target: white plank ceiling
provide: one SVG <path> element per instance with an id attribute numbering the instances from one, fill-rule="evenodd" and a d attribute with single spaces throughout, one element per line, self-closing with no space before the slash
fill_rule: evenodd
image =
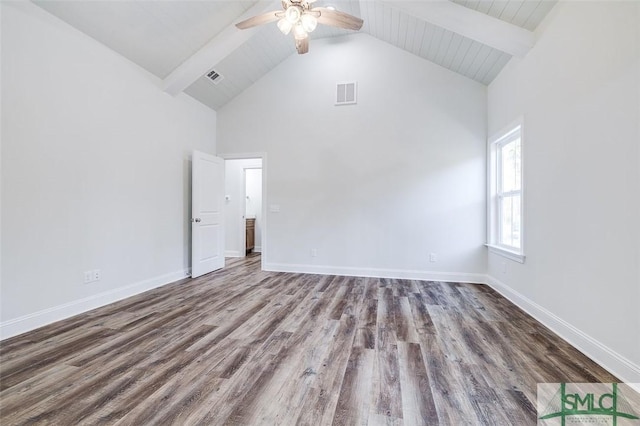
<path id="1" fill-rule="evenodd" d="M 215 48 L 216 36 L 234 35 L 235 28 L 229 29 L 239 18 L 253 7 L 272 6 L 278 7 L 278 3 L 250 1 L 195 1 L 183 0 L 161 1 L 82 1 L 38 0 L 36 4 L 144 68 L 161 79 L 171 78 L 182 70 L 181 65 L 198 56 L 201 63 L 206 46 Z M 411 12 L 411 5 L 421 2 L 397 0 L 382 1 L 366 0 L 318 0 L 313 6 L 334 6 L 339 10 L 361 17 L 366 22 L 361 31 L 432 62 L 486 85 L 491 82 L 511 58 L 510 53 L 472 39 L 467 32 L 447 29 L 428 21 L 418 14 Z M 290 55 L 296 54 L 292 37 L 282 35 L 273 23 L 257 28 L 251 36 L 236 42 L 238 46 L 213 56 L 223 58 L 215 63 L 205 63 L 206 68 L 198 76 L 213 68 L 224 77 L 217 85 L 202 76 L 188 81 L 185 92 L 212 108 L 217 110 L 258 80 Z M 472 18 L 481 17 L 485 20 L 504 23 L 524 33 L 534 30 L 555 4 L 557 0 L 451 0 L 461 7 L 450 4 L 443 5 L 472 14 Z M 320 25 L 311 35 L 309 56 L 313 54 L 313 39 L 342 36 L 351 32 Z"/>

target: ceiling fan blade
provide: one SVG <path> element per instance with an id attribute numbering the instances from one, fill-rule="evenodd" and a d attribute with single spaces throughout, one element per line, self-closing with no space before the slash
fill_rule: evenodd
<path id="1" fill-rule="evenodd" d="M 236 27 L 240 29 L 246 29 L 250 28 L 275 21 L 281 18 L 283 11 L 272 11 L 259 15 L 249 18 L 243 21 L 236 24 Z"/>
<path id="2" fill-rule="evenodd" d="M 300 54 L 304 54 L 308 52 L 309 50 L 309 39 L 310 38 L 306 37 L 303 39 L 295 39 L 296 49 L 299 55 Z"/>
<path id="3" fill-rule="evenodd" d="M 317 19 L 319 23 L 326 25 L 345 29 L 356 30 L 356 31 L 361 29 L 364 22 L 362 19 L 346 13 L 322 7 L 312 8 L 310 12 L 315 12 L 319 13 Z"/>

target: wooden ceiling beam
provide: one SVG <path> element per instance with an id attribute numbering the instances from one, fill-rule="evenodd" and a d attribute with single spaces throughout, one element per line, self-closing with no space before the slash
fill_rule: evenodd
<path id="1" fill-rule="evenodd" d="M 254 28 L 243 30 L 236 28 L 235 23 L 272 10 L 278 10 L 282 8 L 280 0 L 261 0 L 243 14 L 200 49 L 180 65 L 163 80 L 163 91 L 175 96 L 183 91 L 213 68 L 225 58 L 251 38 L 258 28 Z"/>
<path id="2" fill-rule="evenodd" d="M 424 21 L 451 31 L 514 56 L 522 57 L 535 45 L 535 34 L 528 30 L 447 0 L 423 1 L 399 1 L 387 0 L 382 2 L 395 8 Z"/>

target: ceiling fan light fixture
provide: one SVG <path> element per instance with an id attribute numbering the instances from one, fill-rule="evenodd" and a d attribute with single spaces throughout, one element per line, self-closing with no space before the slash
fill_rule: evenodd
<path id="1" fill-rule="evenodd" d="M 279 29 L 284 35 L 288 35 L 293 27 L 293 26 L 287 19 L 283 18 L 278 21 L 277 25 Z"/>
<path id="2" fill-rule="evenodd" d="M 303 14 L 300 19 L 302 26 L 307 33 L 314 31 L 317 26 L 318 22 L 316 17 L 310 14 Z"/>
<path id="3" fill-rule="evenodd" d="M 306 54 L 309 50 L 309 34 L 315 30 L 318 24 L 349 30 L 360 30 L 364 22 L 361 18 L 343 12 L 339 12 L 333 8 L 310 6 L 317 0 L 281 0 L 282 10 L 267 12 L 252 17 L 236 24 L 237 28 L 242 30 L 252 28 L 262 24 L 277 21 L 277 28 L 285 35 L 293 33 L 298 54 Z"/>

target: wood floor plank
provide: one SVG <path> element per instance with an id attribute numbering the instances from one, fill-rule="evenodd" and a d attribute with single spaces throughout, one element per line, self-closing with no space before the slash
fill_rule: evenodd
<path id="1" fill-rule="evenodd" d="M 422 339 L 420 346 L 433 393 L 433 397 L 438 415 L 439 423 L 447 425 L 470 424 L 481 424 L 467 397 L 459 367 L 459 360 L 452 360 L 443 350 L 439 336 L 427 336 Z"/>
<path id="2" fill-rule="evenodd" d="M 303 406 L 299 424 L 328 424 L 332 423 L 342 381 L 352 347 L 355 335 L 355 327 L 356 321 L 354 317 L 345 315 L 341 319 L 329 349 L 323 358 L 321 367 L 313 379 L 313 385 Z"/>
<path id="3" fill-rule="evenodd" d="M 358 425 L 367 424 L 370 409 L 371 393 L 371 385 L 372 385 L 375 350 L 361 347 L 354 347 L 351 352 L 341 386 L 333 421 L 333 425 Z"/>
<path id="4" fill-rule="evenodd" d="M 375 299 L 367 299 L 362 302 L 358 316 L 356 336 L 354 343 L 354 347 L 362 347 L 366 349 L 375 349 L 376 345 L 377 323 L 377 311 L 378 301 Z"/>
<path id="5" fill-rule="evenodd" d="M 405 423 L 418 425 L 423 424 L 438 424 L 438 415 L 432 393 L 430 382 L 422 355 L 420 344 L 416 343 L 411 343 L 399 342 L 398 345 L 400 380 L 401 385 L 402 407 L 402 414 Z"/>
<path id="6" fill-rule="evenodd" d="M 374 385 L 374 401 L 372 405 L 372 413 L 389 417 L 402 418 L 402 406 L 399 369 L 397 351 L 397 346 L 393 345 L 387 345 L 381 348 L 379 346 L 376 351 L 376 359 L 374 371 L 375 378 Z"/>
<path id="7" fill-rule="evenodd" d="M 413 293 L 407 298 L 410 306 L 411 312 L 416 330 L 419 335 L 424 334 L 435 334 L 436 332 L 432 319 L 429 313 L 423 296 L 419 293 Z"/>
<path id="8" fill-rule="evenodd" d="M 259 392 L 267 386 L 270 379 L 273 375 L 276 367 L 281 363 L 288 348 L 287 342 L 292 333 L 280 332 L 279 333 L 262 342 L 244 368 L 234 375 L 234 380 L 230 382 L 226 389 L 215 402 L 201 418 L 191 419 L 195 424 L 240 424 L 243 418 L 250 415 L 255 406 L 254 402 L 259 397 Z"/>
<path id="9" fill-rule="evenodd" d="M 334 336 L 338 331 L 340 321 L 330 320 L 324 326 L 308 331 L 294 333 L 290 339 L 290 350 L 286 358 L 280 365 L 270 386 L 270 391 L 260 395 L 262 400 L 251 419 L 256 424 L 295 424 L 295 420 L 300 416 L 304 401 L 308 399 L 318 372 L 325 368 L 323 364 L 327 351 L 331 348 Z"/>
<path id="10" fill-rule="evenodd" d="M 82 373 L 78 367 L 63 364 L 59 364 L 41 372 L 33 375 L 32 377 L 9 389 L 0 393 L 0 416 L 5 420 L 12 418 L 20 418 L 19 413 L 30 410 L 45 401 L 49 400 L 57 394 L 62 394 L 69 385 L 67 381 L 69 377 L 73 377 L 73 373 L 77 373 L 79 377 Z"/>
<path id="11" fill-rule="evenodd" d="M 392 425 L 535 424 L 536 386 L 538 382 L 618 382 L 614 377 L 486 285 L 377 278 L 329 276 L 261 271 L 259 254 L 242 259 L 231 259 L 222 270 L 195 279 L 186 279 L 0 342 L 0 425 L 46 424 L 137 425 L 147 424 L 180 425 Z"/>
<path id="12" fill-rule="evenodd" d="M 78 350 L 82 351 L 102 341 L 113 334 L 110 330 L 103 329 L 93 331 L 80 336 L 76 339 L 54 348 L 43 353 L 33 353 L 17 360 L 11 363 L 7 363 L 6 368 L 4 368 L 4 361 L 1 374 L 0 391 L 7 389 L 29 378 L 38 372 L 48 369 L 50 365 L 69 357 L 70 349 Z"/>

